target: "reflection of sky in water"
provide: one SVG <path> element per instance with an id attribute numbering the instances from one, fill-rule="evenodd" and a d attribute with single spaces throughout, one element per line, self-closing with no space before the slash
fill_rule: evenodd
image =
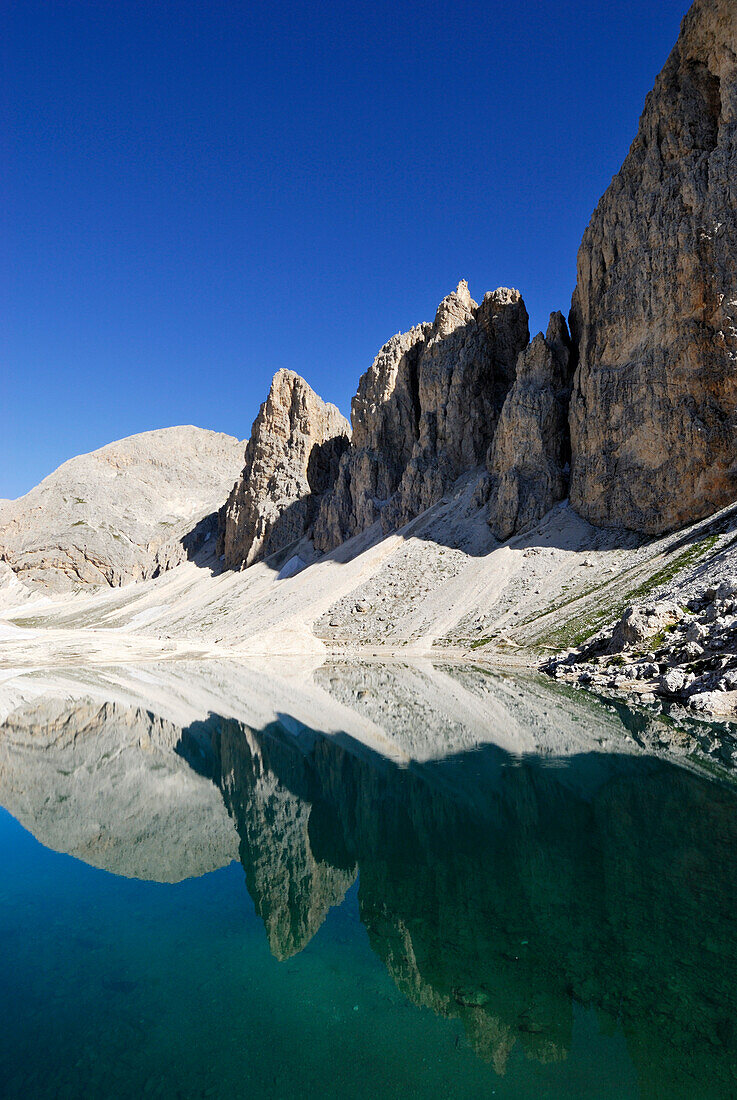
<path id="1" fill-rule="evenodd" d="M 734 1090 L 737 870 L 732 869 L 737 827 L 733 792 L 683 770 L 642 756 L 512 756 L 491 745 L 407 768 L 329 741 L 298 722 L 254 730 L 217 717 L 166 731 L 144 711 L 67 706 L 65 733 L 39 748 L 4 731 L 0 799 L 41 839 L 86 861 L 43 847 L 6 812 L 0 813 L 0 1071 L 6 1096 L 173 1096 L 724 1097 Z M 106 756 L 107 737 L 129 738 L 127 751 Z M 173 884 L 123 877 L 141 870 Z M 107 792 L 104 809 L 90 801 L 91 788 Z M 199 876 L 179 881 L 188 865 Z"/>

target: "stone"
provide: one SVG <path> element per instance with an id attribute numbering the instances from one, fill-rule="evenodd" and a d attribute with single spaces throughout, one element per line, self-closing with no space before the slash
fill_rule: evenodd
<path id="1" fill-rule="evenodd" d="M 380 520 L 383 532 L 389 533 L 440 500 L 460 475 L 484 463 L 504 401 L 515 376 L 515 362 L 529 341 L 528 316 L 519 292 L 502 288 L 486 294 L 480 306 L 472 298 L 464 280 L 439 305 L 434 322 L 422 324 L 389 340 L 361 379 L 352 406 L 353 444 L 343 457 L 334 489 L 321 502 L 313 539 L 318 550 L 327 551 Z"/>
<path id="2" fill-rule="evenodd" d="M 221 551 L 228 568 L 244 568 L 300 539 L 309 532 L 323 495 L 334 484 L 340 459 L 348 446 L 350 434 L 349 424 L 335 406 L 324 402 L 298 374 L 281 369 L 274 376 L 267 399 L 261 406 L 245 451 L 245 465 L 231 492 L 223 511 L 220 531 Z"/>
<path id="3" fill-rule="evenodd" d="M 67 461 L 22 498 L 0 504 L 0 556 L 26 588 L 64 592 L 87 587 L 117 587 L 152 577 L 197 554 L 210 539 L 214 552 L 217 532 L 217 514 L 242 463 L 243 443 L 230 436 L 190 426 L 180 426 L 137 434 Z"/>
<path id="4" fill-rule="evenodd" d="M 709 632 L 705 625 L 699 622 L 692 622 L 688 627 L 685 636 L 687 642 L 699 644 L 708 640 Z"/>
<path id="5" fill-rule="evenodd" d="M 678 621 L 679 609 L 673 604 L 664 602 L 647 608 L 634 606 L 627 609 L 613 630 L 609 649 L 610 653 L 617 653 L 636 646 L 640 646 L 651 637 L 672 626 Z"/>
<path id="6" fill-rule="evenodd" d="M 568 427 L 568 408 L 572 379 L 571 345 L 567 325 L 561 313 L 553 313 L 551 317 L 546 335 L 539 334 L 518 358 L 515 381 L 506 398 L 487 460 L 489 480 L 488 521 L 496 537 L 504 541 L 514 534 L 534 527 L 553 505 L 567 495 L 570 457 L 570 441 Z"/>
<path id="7" fill-rule="evenodd" d="M 645 104 L 638 133 L 623 166 L 596 209 L 581 245 L 571 317 L 572 334 L 580 349 L 570 413 L 572 453 L 571 504 L 581 515 L 594 524 L 625 527 L 651 535 L 678 528 L 716 511 L 737 498 L 737 226 L 737 6 L 733 0 L 696 0 L 683 21 L 680 37 Z"/>
<path id="8" fill-rule="evenodd" d="M 689 681 L 688 675 L 679 669 L 674 668 L 665 673 L 660 679 L 660 686 L 663 691 L 670 695 L 675 695 L 679 694 Z"/>
<path id="9" fill-rule="evenodd" d="M 720 693 L 712 691 L 707 691 L 703 692 L 698 692 L 690 696 L 688 703 L 690 708 L 698 712 L 714 713 L 719 711 L 721 701 L 719 697 Z"/>
<path id="10" fill-rule="evenodd" d="M 733 596 L 737 595 L 737 578 L 731 577 L 721 582 L 718 587 L 715 594 L 715 598 L 721 601 L 725 601 L 730 600 Z"/>

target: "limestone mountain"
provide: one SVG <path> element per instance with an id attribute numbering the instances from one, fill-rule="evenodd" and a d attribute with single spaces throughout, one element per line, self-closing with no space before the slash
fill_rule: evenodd
<path id="1" fill-rule="evenodd" d="M 623 526 L 651 534 L 677 528 L 713 512 L 737 497 L 737 98 L 737 6 L 733 0 L 696 0 L 685 18 L 678 41 L 645 104 L 638 133 L 623 166 L 597 207 L 581 245 L 571 322 L 580 355 L 571 408 L 572 460 L 571 503 L 580 514 L 595 524 Z"/>
<path id="2" fill-rule="evenodd" d="M 191 555 L 215 529 L 213 520 L 206 520 L 219 508 L 242 463 L 243 444 L 233 437 L 187 425 L 137 434 L 66 462 L 23 497 L 0 504 L 0 561 L 7 562 L 23 585 L 66 592 L 78 585 L 117 586 L 150 577 Z"/>
<path id="3" fill-rule="evenodd" d="M 519 292 L 503 288 L 486 294 L 480 306 L 471 297 L 465 280 L 440 303 L 434 323 L 420 325 L 389 340 L 362 378 L 352 405 L 353 444 L 342 459 L 335 488 L 323 499 L 315 529 L 315 545 L 327 551 L 381 518 L 384 532 L 397 528 L 439 500 L 460 475 L 484 462 L 508 390 L 514 380 L 516 359 L 529 341 L 528 315 Z"/>
<path id="4" fill-rule="evenodd" d="M 292 371 L 280 370 L 274 377 L 267 400 L 261 406 L 246 449 L 244 467 L 229 496 L 221 518 L 220 546 L 228 568 L 248 566 L 302 537 L 311 528 L 322 493 L 334 482 L 340 457 L 348 445 L 351 427 L 335 406 L 322 401 L 302 378 Z"/>
<path id="5" fill-rule="evenodd" d="M 553 313 L 545 337 L 540 333 L 519 357 L 515 382 L 507 396 L 488 456 L 489 522 L 496 536 L 502 541 L 537 524 L 554 504 L 567 496 L 570 447 L 567 419 L 572 377 L 572 354 L 569 334 L 563 314 Z"/>

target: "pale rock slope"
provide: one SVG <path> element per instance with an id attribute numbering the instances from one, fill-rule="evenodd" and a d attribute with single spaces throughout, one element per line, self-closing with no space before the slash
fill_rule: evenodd
<path id="1" fill-rule="evenodd" d="M 242 464 L 243 445 L 234 437 L 190 426 L 180 426 L 137 434 L 66 462 L 23 497 L 0 505 L 0 561 L 7 563 L 23 586 L 59 592 L 68 592 L 79 586 L 120 586 L 152 576 L 189 557 L 215 530 L 215 520 L 206 521 L 221 505 Z"/>
<path id="2" fill-rule="evenodd" d="M 230 494 L 221 518 L 221 549 L 228 568 L 246 567 L 300 538 L 310 530 L 322 495 L 334 483 L 340 458 L 349 444 L 350 426 L 334 405 L 323 402 L 300 376 L 288 370 L 280 370 L 273 379 L 267 400 L 262 404 L 246 448 L 244 467 Z"/>
<path id="3" fill-rule="evenodd" d="M 572 460 L 571 504 L 591 522 L 657 533 L 683 526 L 715 511 L 737 497 L 737 106 L 737 6 L 733 0 L 696 0 L 683 22 L 681 35 L 647 100 L 636 139 L 623 166 L 597 207 L 581 245 L 571 322 L 580 353 L 571 406 Z"/>

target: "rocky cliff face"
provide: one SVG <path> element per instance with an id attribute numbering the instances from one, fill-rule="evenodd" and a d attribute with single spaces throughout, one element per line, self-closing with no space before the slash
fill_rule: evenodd
<path id="1" fill-rule="evenodd" d="M 118 586 L 150 577 L 193 555 L 216 530 L 214 517 L 242 463 L 242 443 L 233 437 L 189 426 L 144 432 L 67 461 L 25 496 L 0 505 L 0 561 L 6 562 L 24 585 L 67 592 L 79 585 Z"/>
<path id="2" fill-rule="evenodd" d="M 566 496 L 570 455 L 570 443 L 567 420 L 572 377 L 572 351 L 567 326 L 561 313 L 553 313 L 545 337 L 540 333 L 519 357 L 516 379 L 506 399 L 488 458 L 488 478 L 487 482 L 489 522 L 496 537 L 502 541 L 537 524 L 554 504 Z"/>
<path id="3" fill-rule="evenodd" d="M 572 330 L 581 350 L 571 409 L 573 507 L 591 522 L 655 533 L 681 526 L 710 513 L 737 497 L 737 95 L 737 7 L 732 0 L 696 0 L 684 21 L 680 38 L 645 105 L 638 134 L 622 168 L 601 201 L 584 236 L 578 259 L 578 280 L 572 311 Z"/>
<path id="4" fill-rule="evenodd" d="M 324 403 L 301 377 L 291 371 L 280 370 L 273 379 L 269 394 L 254 423 L 245 454 L 245 466 L 228 499 L 221 522 L 221 549 L 229 568 L 246 567 L 302 537 L 309 529 L 314 519 L 321 496 L 335 481 L 339 460 L 349 443 L 350 426 L 334 405 Z"/>
<path id="5" fill-rule="evenodd" d="M 528 316 L 519 292 L 502 288 L 486 295 L 480 306 L 472 300 L 465 281 L 440 303 L 434 323 L 421 325 L 387 342 L 361 381 L 352 407 L 353 445 L 342 460 L 335 489 L 323 500 L 314 533 L 317 549 L 328 550 L 380 519 L 385 532 L 397 527 L 439 500 L 458 476 L 484 461 L 507 392 L 513 380 L 517 356 L 529 340 Z"/>

